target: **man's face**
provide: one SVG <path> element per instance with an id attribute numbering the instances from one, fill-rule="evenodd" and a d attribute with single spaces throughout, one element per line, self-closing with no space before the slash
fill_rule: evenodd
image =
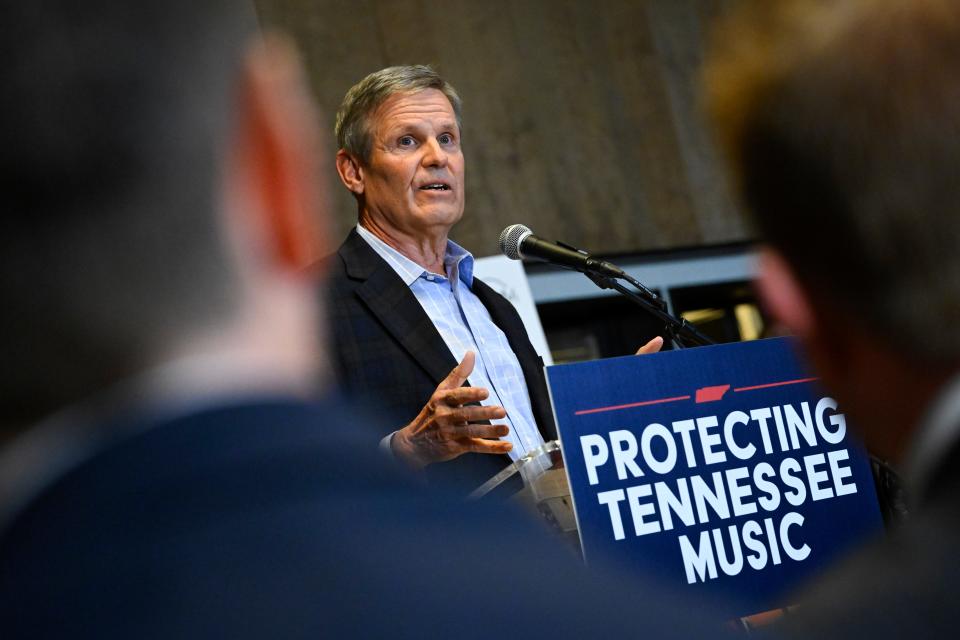
<path id="1" fill-rule="evenodd" d="M 438 232 L 446 233 L 462 216 L 464 208 L 464 162 L 455 113 L 447 97 L 439 90 L 429 89 L 411 94 L 394 94 L 378 108 L 371 119 L 372 147 L 368 165 L 363 168 L 363 203 L 366 215 L 376 224 L 388 232 L 396 232 L 417 237 Z"/>

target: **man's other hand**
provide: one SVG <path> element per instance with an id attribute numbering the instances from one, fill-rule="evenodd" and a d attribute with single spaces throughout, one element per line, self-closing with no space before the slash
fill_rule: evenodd
<path id="1" fill-rule="evenodd" d="M 660 351 L 664 343 L 663 337 L 656 336 L 643 346 L 639 348 L 635 355 L 641 355 L 655 353 Z"/>
<path id="2" fill-rule="evenodd" d="M 419 414 L 412 422 L 396 432 L 391 441 L 393 453 L 417 469 L 432 463 L 447 461 L 469 452 L 496 454 L 503 454 L 512 450 L 512 444 L 496 439 L 507 434 L 510 429 L 505 425 L 481 424 L 486 421 L 505 418 L 506 412 L 501 406 L 464 406 L 487 399 L 489 392 L 483 388 L 462 386 L 474 368 L 475 354 L 469 350 L 462 360 L 439 385 Z"/>

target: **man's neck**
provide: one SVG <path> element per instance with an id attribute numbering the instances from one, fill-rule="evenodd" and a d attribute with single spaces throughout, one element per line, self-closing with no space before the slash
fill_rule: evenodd
<path id="1" fill-rule="evenodd" d="M 161 355 L 142 362 L 122 375 L 95 380 L 83 386 L 85 393 L 57 405 L 52 405 L 20 424 L 3 424 L 0 451 L 14 445 L 37 424 L 51 417 L 103 412 L 101 408 L 142 403 L 175 406 L 221 397 L 249 395 L 274 395 L 312 397 L 324 386 L 328 377 L 328 365 L 319 348 L 324 330 L 311 301 L 301 300 L 285 291 L 283 283 L 276 283 L 269 292 L 265 292 L 256 304 L 247 303 L 228 322 L 213 322 L 192 332 L 184 332 L 174 341 L 160 349 Z"/>
<path id="2" fill-rule="evenodd" d="M 428 271 L 433 273 L 444 274 L 444 260 L 447 252 L 448 236 L 448 229 L 440 228 L 433 232 L 421 235 L 407 234 L 395 229 L 390 229 L 378 223 L 367 215 L 361 215 L 360 222 L 361 226 L 386 244 Z"/>

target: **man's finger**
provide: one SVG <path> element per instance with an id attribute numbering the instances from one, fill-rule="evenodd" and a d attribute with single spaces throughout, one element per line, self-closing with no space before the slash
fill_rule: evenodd
<path id="1" fill-rule="evenodd" d="M 444 432 L 449 435 L 451 439 L 466 439 L 477 438 L 494 440 L 506 436 L 509 432 L 509 426 L 501 424 L 468 424 L 445 427 Z"/>
<path id="2" fill-rule="evenodd" d="M 635 355 L 641 355 L 655 353 L 660 351 L 664 343 L 663 337 L 656 336 L 643 346 L 639 348 Z"/>
<path id="3" fill-rule="evenodd" d="M 456 366 L 440 384 L 437 388 L 439 390 L 454 389 L 462 386 L 474 369 L 475 355 L 473 351 L 467 351 L 460 363 Z"/>
<path id="4" fill-rule="evenodd" d="M 456 406 L 478 402 L 486 399 L 489 395 L 488 389 L 480 387 L 458 387 L 458 388 L 441 392 L 441 400 L 450 406 Z"/>
<path id="5" fill-rule="evenodd" d="M 471 438 L 464 443 L 467 451 L 485 454 L 505 454 L 512 450 L 513 446 L 511 442 L 495 440 L 487 440 L 479 438 Z"/>
<path id="6" fill-rule="evenodd" d="M 506 412 L 501 406 L 465 406 L 456 408 L 444 413 L 440 419 L 444 424 L 451 425 L 460 425 L 466 423 L 501 419 L 506 416 Z"/>

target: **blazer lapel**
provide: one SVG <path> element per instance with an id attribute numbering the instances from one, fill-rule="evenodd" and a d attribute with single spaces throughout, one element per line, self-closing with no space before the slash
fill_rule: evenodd
<path id="1" fill-rule="evenodd" d="M 526 335 L 525 329 L 522 325 L 518 326 L 513 322 L 513 318 L 503 306 L 498 294 L 490 287 L 477 278 L 474 278 L 471 290 L 487 309 L 494 323 L 505 333 L 511 348 L 515 354 L 521 353 L 520 349 L 522 345 L 517 343 L 517 338 L 522 335 Z"/>
<path id="2" fill-rule="evenodd" d="M 378 255 L 354 229 L 339 252 L 345 264 L 348 275 L 352 278 L 365 281 L 357 288 L 356 293 L 371 312 L 417 363 L 424 368 L 438 385 L 458 363 L 441 336 L 410 289 L 387 263 Z"/>

